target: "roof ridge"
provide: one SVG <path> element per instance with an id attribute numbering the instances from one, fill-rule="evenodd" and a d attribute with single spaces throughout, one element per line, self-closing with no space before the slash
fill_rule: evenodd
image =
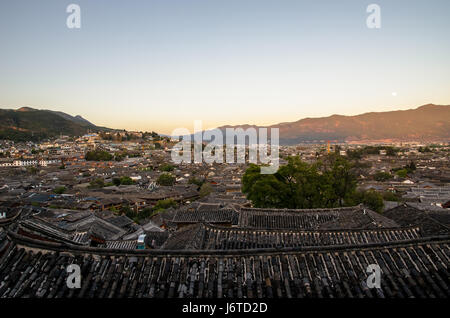
<path id="1" fill-rule="evenodd" d="M 353 210 L 360 210 L 364 208 L 361 203 L 360 205 L 345 207 L 323 208 L 319 208 L 299 209 L 277 208 L 262 208 L 246 207 L 242 207 L 239 209 L 246 211 L 260 211 L 264 212 L 269 211 L 292 212 L 328 212 L 340 211 Z"/>
<path id="2" fill-rule="evenodd" d="M 281 232 L 285 233 L 289 232 L 296 233 L 308 233 L 317 232 L 321 233 L 332 232 L 371 232 L 376 231 L 411 230 L 415 229 L 420 230 L 420 226 L 416 225 L 405 226 L 395 227 L 383 227 L 371 229 L 365 228 L 358 228 L 328 229 L 317 229 L 313 230 L 303 229 L 262 229 L 258 228 L 236 227 L 227 227 L 213 224 L 206 222 L 201 223 L 207 228 L 218 229 L 216 230 L 234 231 L 232 230 L 239 231 L 266 232 Z"/>
<path id="3" fill-rule="evenodd" d="M 396 241 L 387 243 L 372 243 L 356 245 L 313 246 L 303 247 L 281 248 L 270 248 L 237 250 L 145 250 L 140 250 L 106 249 L 91 247 L 77 246 L 72 244 L 66 243 L 45 242 L 23 236 L 14 232 L 8 231 L 8 236 L 18 245 L 58 251 L 63 251 L 67 253 L 86 253 L 104 255 L 124 255 L 143 256 L 147 255 L 156 256 L 170 256 L 175 255 L 184 256 L 203 256 L 207 255 L 212 256 L 226 255 L 235 256 L 268 254 L 272 255 L 296 253 L 319 252 L 331 252 L 345 250 L 351 251 L 360 250 L 384 249 L 394 247 L 404 247 L 416 245 L 425 245 L 433 242 L 446 244 L 450 244 L 450 235 L 435 236 L 418 238 L 416 239 Z"/>

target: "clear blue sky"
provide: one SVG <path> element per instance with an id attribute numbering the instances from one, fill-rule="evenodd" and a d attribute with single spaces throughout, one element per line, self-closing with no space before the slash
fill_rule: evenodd
<path id="1" fill-rule="evenodd" d="M 168 134 L 176 127 L 192 128 L 194 119 L 202 119 L 206 129 L 225 124 L 271 124 L 308 117 L 326 116 L 337 113 L 350 115 L 364 112 L 414 108 L 426 103 L 450 104 L 450 0 L 413 1 L 401 0 L 284 1 L 248 0 L 74 0 L 70 1 L 58 0 L 1 0 L 0 8 L 0 108 L 15 108 L 26 106 L 64 111 L 74 115 L 79 114 L 98 125 L 135 130 L 154 130 Z M 368 29 L 366 25 L 366 8 L 372 2 L 381 6 L 382 29 Z M 71 2 L 81 6 L 81 29 L 67 29 L 66 24 L 66 8 Z"/>

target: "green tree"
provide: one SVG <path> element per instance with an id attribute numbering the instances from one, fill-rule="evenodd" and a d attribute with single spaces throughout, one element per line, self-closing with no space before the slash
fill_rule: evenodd
<path id="1" fill-rule="evenodd" d="M 127 216 L 129 218 L 133 219 L 138 216 L 137 212 L 133 209 L 126 205 L 127 206 L 123 206 L 120 210 L 121 214 L 123 214 Z"/>
<path id="2" fill-rule="evenodd" d="M 118 153 L 120 152 L 116 153 L 115 152 L 114 159 L 114 160 L 119 162 L 124 160 L 124 159 L 126 155 L 122 153 Z"/>
<path id="3" fill-rule="evenodd" d="M 288 190 L 288 188 L 286 184 L 281 181 L 274 175 L 261 174 L 259 166 L 251 164 L 244 174 L 242 180 L 242 191 L 247 194 L 247 198 L 252 201 L 252 202 L 255 207 L 264 208 L 275 207 L 284 208 L 289 207 L 289 203 L 283 199 L 288 198 L 288 193 L 284 192 Z"/>
<path id="4" fill-rule="evenodd" d="M 204 197 L 208 195 L 212 192 L 212 188 L 210 184 L 207 182 L 204 182 L 200 188 L 199 192 L 199 196 L 203 198 Z"/>
<path id="5" fill-rule="evenodd" d="M 155 211 L 163 209 L 166 209 L 177 206 L 177 204 L 175 200 L 171 199 L 167 199 L 163 200 L 159 200 L 155 205 L 153 208 L 154 212 Z"/>
<path id="6" fill-rule="evenodd" d="M 66 191 L 66 187 L 64 186 L 61 186 L 54 188 L 53 192 L 57 194 L 62 194 Z"/>
<path id="7" fill-rule="evenodd" d="M 352 160 L 358 160 L 362 159 L 362 154 L 363 156 L 362 150 L 358 149 L 352 150 L 353 149 L 349 149 L 345 152 L 347 153 L 347 157 Z"/>
<path id="8" fill-rule="evenodd" d="M 242 190 L 256 207 L 299 208 L 313 208 L 343 206 L 350 198 L 356 188 L 356 178 L 351 170 L 352 166 L 346 159 L 341 156 L 334 154 L 329 154 L 322 163 L 321 161 L 311 164 L 301 161 L 299 157 L 288 157 L 288 163 L 280 167 L 276 173 L 271 175 L 264 175 L 260 173 L 260 167 L 255 165 L 250 165 L 244 174 L 242 180 Z"/>
<path id="9" fill-rule="evenodd" d="M 407 169 L 399 169 L 401 170 L 397 170 L 396 173 L 398 176 L 402 178 L 406 178 L 407 177 L 407 173 L 408 173 Z"/>
<path id="10" fill-rule="evenodd" d="M 87 187 L 91 189 L 102 188 L 105 186 L 104 180 L 102 178 L 98 178 L 90 182 L 90 185 Z"/>
<path id="11" fill-rule="evenodd" d="M 424 147 L 419 147 L 418 151 L 422 153 L 432 152 L 432 151 L 427 145 L 426 147 L 422 148 Z"/>
<path id="12" fill-rule="evenodd" d="M 407 171 L 407 173 L 412 173 L 416 170 L 416 166 L 414 162 L 412 161 L 404 167 Z"/>
<path id="13" fill-rule="evenodd" d="M 114 177 L 112 181 L 115 186 L 119 186 L 121 183 L 121 179 L 117 177 Z"/>
<path id="14" fill-rule="evenodd" d="M 345 202 L 349 199 L 356 189 L 357 180 L 353 172 L 351 163 L 343 157 L 331 154 L 326 157 L 325 161 L 324 169 L 322 169 L 322 176 L 321 181 L 326 189 L 327 190 L 323 193 L 327 202 L 325 206 L 344 206 Z"/>
<path id="15" fill-rule="evenodd" d="M 320 162 L 311 165 L 305 162 L 301 161 L 299 157 L 290 157 L 288 160 L 288 164 L 279 168 L 278 172 L 274 175 L 277 180 L 282 182 L 283 186 L 281 187 L 272 181 L 269 182 L 273 187 L 285 192 L 285 195 L 281 195 L 281 199 L 286 202 L 287 208 L 310 208 L 319 207 L 325 204 L 323 200 L 323 195 L 328 191 L 327 184 L 323 182 L 330 176 L 322 175 L 319 172 L 322 167 Z"/>
<path id="16" fill-rule="evenodd" d="M 120 178 L 120 184 L 123 185 L 130 185 L 134 184 L 134 182 L 131 178 L 127 176 L 124 176 Z"/>
<path id="17" fill-rule="evenodd" d="M 375 173 L 374 178 L 374 180 L 381 182 L 383 182 L 391 179 L 392 177 L 393 176 L 389 173 L 380 171 L 380 172 Z"/>
<path id="18" fill-rule="evenodd" d="M 170 164 L 164 164 L 160 166 L 160 170 L 166 172 L 170 172 L 174 170 L 174 166 Z"/>
<path id="19" fill-rule="evenodd" d="M 386 147 L 386 155 L 389 156 L 395 156 L 397 154 L 397 150 L 395 148 L 391 147 Z"/>
<path id="20" fill-rule="evenodd" d="M 175 183 L 176 179 L 172 174 L 168 173 L 163 173 L 158 177 L 157 182 L 160 185 L 167 186 L 171 186 Z"/>
<path id="21" fill-rule="evenodd" d="M 140 221 L 141 220 L 149 217 L 153 215 L 154 213 L 153 209 L 146 207 L 148 208 L 145 208 L 141 211 L 138 213 L 138 217 Z"/>
<path id="22" fill-rule="evenodd" d="M 198 186 L 199 187 L 201 187 L 205 181 L 206 180 L 201 180 L 193 176 L 188 180 L 189 185 L 190 184 L 194 184 Z"/>
<path id="23" fill-rule="evenodd" d="M 401 195 L 400 195 L 397 193 L 389 191 L 386 191 L 382 193 L 383 200 L 388 201 L 402 201 Z"/>
<path id="24" fill-rule="evenodd" d="M 384 203 L 383 198 L 381 194 L 373 190 L 370 190 L 366 191 L 356 191 L 353 196 L 352 200 L 354 204 L 358 204 L 362 203 L 363 204 L 372 210 L 381 213 L 383 209 L 384 205 Z"/>

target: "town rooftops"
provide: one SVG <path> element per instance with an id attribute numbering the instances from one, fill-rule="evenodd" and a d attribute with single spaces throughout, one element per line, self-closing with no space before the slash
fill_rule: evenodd
<path id="1" fill-rule="evenodd" d="M 234 207 L 230 206 L 223 206 L 219 204 L 213 204 L 201 203 L 199 204 L 192 204 L 186 208 L 179 209 L 173 218 L 172 222 L 179 224 L 180 223 L 196 223 L 200 222 L 229 224 L 233 224 L 237 222 L 238 213 Z"/>

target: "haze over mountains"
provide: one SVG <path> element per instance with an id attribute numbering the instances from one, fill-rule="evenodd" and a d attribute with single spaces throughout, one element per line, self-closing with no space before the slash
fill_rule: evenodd
<path id="1" fill-rule="evenodd" d="M 327 117 L 302 119 L 294 122 L 288 122 L 272 125 L 266 128 L 279 128 L 280 144 L 294 144 L 304 142 L 316 142 L 328 140 L 340 142 L 361 142 L 378 141 L 382 142 L 399 141 L 450 141 L 450 105 L 442 105 L 426 104 L 415 109 L 384 112 L 371 112 L 353 116 L 334 115 Z M 236 126 L 223 126 L 218 128 L 224 131 L 228 127 L 236 128 L 240 127 L 244 129 L 251 127 L 259 128 L 253 125 L 238 125 Z"/>
<path id="2" fill-rule="evenodd" d="M 266 128 L 279 128 L 281 144 L 294 144 L 304 142 L 321 142 L 328 140 L 342 142 L 362 142 L 377 141 L 381 142 L 400 141 L 450 141 L 450 105 L 442 105 L 426 104 L 415 109 L 384 112 L 372 112 L 353 116 L 333 115 L 328 117 L 314 118 L 307 118 L 292 122 L 279 123 Z M 23 107 L 16 110 L 6 109 L 0 109 L 0 139 L 10 139 L 18 141 L 35 140 L 57 136 L 61 134 L 75 136 L 83 134 L 89 131 L 110 130 L 109 128 L 99 127 L 80 116 L 72 116 L 63 112 L 47 110 L 39 110 L 28 107 Z M 227 128 L 240 128 L 259 127 L 253 125 L 219 126 L 223 132 Z"/>

